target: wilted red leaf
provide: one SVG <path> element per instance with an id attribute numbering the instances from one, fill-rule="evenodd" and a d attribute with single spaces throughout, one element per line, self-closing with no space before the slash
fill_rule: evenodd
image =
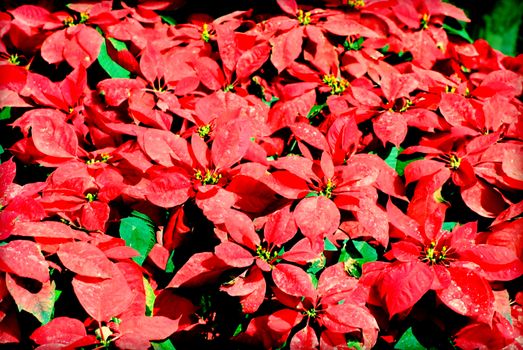
<path id="1" fill-rule="evenodd" d="M 34 292 L 32 290 L 34 286 L 26 287 L 26 283 L 21 279 L 13 277 L 8 273 L 6 275 L 6 285 L 17 306 L 20 310 L 24 310 L 35 316 L 40 322 L 44 324 L 50 321 L 53 312 L 55 301 L 55 281 L 48 281 L 41 284 L 41 286 L 36 286 L 38 290 Z"/>
<path id="2" fill-rule="evenodd" d="M 31 278 L 43 283 L 49 281 L 49 276 L 48 265 L 37 244 L 31 241 L 23 240 L 14 240 L 0 247 L 0 270 L 22 277 Z"/>

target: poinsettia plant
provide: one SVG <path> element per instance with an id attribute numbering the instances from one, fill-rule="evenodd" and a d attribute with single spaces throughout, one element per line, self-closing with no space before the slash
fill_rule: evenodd
<path id="1" fill-rule="evenodd" d="M 0 5 L 0 344 L 20 349 L 186 349 L 195 348 L 334 349 L 515 349 L 523 347 L 523 200 L 523 55 L 509 57 L 455 27 L 470 21 L 462 9 L 441 0 L 262 1 L 193 10 L 194 4 L 177 1 L 85 1 L 66 4 L 43 1 Z"/>

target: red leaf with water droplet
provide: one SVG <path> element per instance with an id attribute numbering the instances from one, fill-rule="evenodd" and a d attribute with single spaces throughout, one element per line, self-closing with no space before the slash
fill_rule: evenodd
<path id="1" fill-rule="evenodd" d="M 480 322 L 491 324 L 494 313 L 494 295 L 488 282 L 475 272 L 467 268 L 459 266 L 448 267 L 451 277 L 451 284 L 446 288 L 438 290 L 436 292 L 440 300 L 451 309 L 462 315 L 468 316 Z"/>

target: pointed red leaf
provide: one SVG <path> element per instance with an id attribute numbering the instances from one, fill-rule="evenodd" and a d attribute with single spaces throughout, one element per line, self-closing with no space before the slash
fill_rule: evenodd
<path id="1" fill-rule="evenodd" d="M 279 6 L 283 11 L 291 16 L 297 15 L 296 14 L 298 10 L 298 6 L 296 2 L 296 0 L 277 0 L 277 2 Z"/>
<path id="2" fill-rule="evenodd" d="M 72 158 L 76 156 L 78 145 L 78 140 L 74 130 L 73 126 L 66 123 L 62 120 L 57 118 L 47 118 L 39 115 L 32 118 L 32 139 L 37 150 L 48 156 L 63 158 Z"/>
<path id="3" fill-rule="evenodd" d="M 67 42 L 65 34 L 65 31 L 61 30 L 55 32 L 48 37 L 46 39 L 42 44 L 41 49 L 41 55 L 43 59 L 47 62 L 51 64 L 59 63 L 64 59 L 63 55 L 63 51 L 65 46 Z"/>
<path id="4" fill-rule="evenodd" d="M 238 80 L 243 80 L 247 79 L 266 62 L 269 57 L 271 50 L 271 46 L 264 42 L 253 47 L 253 48 L 246 51 L 239 57 L 236 67 L 236 74 Z"/>
<path id="5" fill-rule="evenodd" d="M 368 309 L 357 305 L 352 304 L 346 299 L 345 302 L 341 304 L 333 305 L 327 308 L 322 316 L 321 320 L 325 327 L 331 331 L 341 333 L 353 332 L 354 328 L 367 329 L 372 328 L 377 329 L 379 328 L 377 322 Z"/>
<path id="6" fill-rule="evenodd" d="M 466 205 L 475 212 L 480 215 L 485 217 L 494 218 L 505 209 L 506 204 L 501 194 L 490 185 L 484 184 L 483 181 L 477 181 L 474 185 L 461 189 L 461 195 Z"/>
<path id="7" fill-rule="evenodd" d="M 272 271 L 272 276 L 275 284 L 280 290 L 289 295 L 293 296 L 304 297 L 313 300 L 316 298 L 316 291 L 312 283 L 311 277 L 302 269 L 297 266 L 281 263 L 276 265 Z"/>
<path id="8" fill-rule="evenodd" d="M 383 278 L 383 282 L 380 287 L 381 293 L 384 297 L 388 312 L 391 317 L 410 308 L 430 289 L 434 276 L 433 270 L 426 264 L 416 261 L 401 263 L 397 264 L 387 272 Z"/>
<path id="9" fill-rule="evenodd" d="M 471 103 L 463 96 L 458 94 L 450 93 L 443 93 L 439 106 L 440 111 L 444 117 L 447 122 L 453 126 L 460 126 L 465 125 L 469 121 L 474 121 L 476 113 Z"/>
<path id="10" fill-rule="evenodd" d="M 178 330 L 178 321 L 162 316 L 155 316 L 151 317 L 140 315 L 142 316 L 136 316 L 122 320 L 119 329 L 122 334 L 136 334 L 147 340 L 161 340 L 166 338 Z"/>
<path id="11" fill-rule="evenodd" d="M 72 285 L 75 293 L 80 303 L 87 313 L 97 321 L 107 321 L 125 311 L 131 303 L 133 298 L 133 294 L 125 278 L 120 270 L 115 264 L 111 264 L 111 269 L 107 272 L 113 277 L 102 280 L 98 278 L 88 277 L 78 275 L 73 278 Z"/>
<path id="12" fill-rule="evenodd" d="M 131 91 L 135 89 L 140 89 L 145 87 L 143 82 L 135 79 L 114 78 L 100 81 L 97 85 L 97 89 L 100 94 L 104 96 L 105 102 L 110 106 L 120 106 L 123 102 L 127 101 L 131 94 Z"/>
<path id="13" fill-rule="evenodd" d="M 249 266 L 254 262 L 254 258 L 250 252 L 236 243 L 226 241 L 216 246 L 215 251 L 216 256 L 229 266 L 234 267 L 245 267 Z"/>
<path id="14" fill-rule="evenodd" d="M 153 45 L 147 45 L 143 52 L 139 63 L 141 72 L 145 78 L 150 84 L 155 83 L 156 78 L 160 79 L 163 75 L 163 60 L 161 55 L 156 49 Z"/>
<path id="15" fill-rule="evenodd" d="M 422 160 L 417 160 L 410 163 L 406 166 L 404 171 L 406 182 L 406 184 L 416 181 L 425 176 L 429 176 L 435 173 L 439 170 L 445 167 L 444 163 L 429 159 L 420 159 Z"/>
<path id="16" fill-rule="evenodd" d="M 321 150 L 325 150 L 327 146 L 327 142 L 324 135 L 320 131 L 320 130 L 313 126 L 307 123 L 297 123 L 290 126 L 293 133 L 297 140 L 304 141 L 312 146 Z"/>
<path id="17" fill-rule="evenodd" d="M 212 253 L 210 252 L 194 253 L 189 259 L 177 272 L 168 285 L 167 288 L 176 288 L 182 286 L 182 285 L 188 287 L 200 285 L 210 281 L 224 271 L 228 266 Z"/>
<path id="18" fill-rule="evenodd" d="M 213 142 L 211 153 L 213 163 L 217 169 L 226 169 L 238 162 L 246 153 L 250 145 L 251 129 L 249 124 L 244 121 L 238 120 L 233 120 L 216 130 L 217 133 Z"/>
<path id="19" fill-rule="evenodd" d="M 303 35 L 303 29 L 300 27 L 289 30 L 289 32 L 282 34 L 273 39 L 272 44 L 273 48 L 272 49 L 271 61 L 278 71 L 280 73 L 286 68 L 290 66 L 298 57 L 302 51 Z"/>
<path id="20" fill-rule="evenodd" d="M 35 343 L 40 345 L 51 344 L 59 344 L 66 345 L 82 338 L 87 335 L 86 329 L 82 322 L 77 319 L 68 317 L 59 317 L 55 318 L 45 325 L 38 328 L 32 333 L 30 337 Z"/>
<path id="21" fill-rule="evenodd" d="M 159 171 L 154 173 L 150 186 L 146 189 L 146 198 L 153 204 L 165 208 L 171 208 L 184 203 L 190 196 L 192 188 L 192 184 L 190 180 L 182 170 L 175 168 L 170 168 L 164 171 Z"/>
<path id="22" fill-rule="evenodd" d="M 100 33 L 95 29 L 83 24 L 79 24 L 74 28 L 70 28 L 66 29 L 66 38 L 69 39 L 63 49 L 63 55 L 68 64 L 75 69 L 81 65 L 88 67 L 95 62 L 99 54 L 101 46 L 104 40 Z M 71 32 L 75 32 L 72 37 L 68 38 L 71 34 Z"/>
<path id="23" fill-rule="evenodd" d="M 234 241 L 247 247 L 254 250 L 260 245 L 260 239 L 258 235 L 255 230 L 254 225 L 251 219 L 245 214 L 241 212 L 237 211 L 231 211 L 229 215 L 225 219 L 225 225 L 229 234 Z"/>
<path id="24" fill-rule="evenodd" d="M 340 223 L 340 213 L 334 202 L 323 196 L 303 198 L 295 208 L 294 215 L 296 223 L 304 235 L 309 238 L 313 242 L 319 237 L 322 239 L 326 235 L 334 232 L 338 227 Z"/>
<path id="25" fill-rule="evenodd" d="M 106 278 L 112 277 L 111 273 L 113 264 L 99 248 L 87 242 L 72 242 L 63 244 L 60 247 L 57 254 L 64 266 L 70 270 L 80 275 L 89 277 Z"/>
<path id="26" fill-rule="evenodd" d="M 269 216 L 264 228 L 264 235 L 266 243 L 277 245 L 275 246 L 280 246 L 288 241 L 294 237 L 297 232 L 297 226 L 294 218 L 290 211 L 290 205 L 287 205 L 279 210 L 274 212 Z"/>
<path id="27" fill-rule="evenodd" d="M 20 236 L 44 238 L 54 238 L 75 239 L 84 240 L 88 238 L 88 236 L 85 232 L 73 229 L 64 223 L 52 221 L 43 221 L 41 222 L 17 222 L 12 233 L 13 235 Z"/>
<path id="28" fill-rule="evenodd" d="M 290 350 L 318 349 L 319 343 L 316 333 L 314 329 L 307 324 L 306 327 L 300 330 L 295 334 L 291 340 L 290 345 Z"/>
<path id="29" fill-rule="evenodd" d="M 387 142 L 390 142 L 397 147 L 402 143 L 406 136 L 408 128 L 407 123 L 403 115 L 399 113 L 391 112 L 385 112 L 373 121 L 373 125 L 374 131 L 377 137 L 382 141 L 385 146 Z"/>

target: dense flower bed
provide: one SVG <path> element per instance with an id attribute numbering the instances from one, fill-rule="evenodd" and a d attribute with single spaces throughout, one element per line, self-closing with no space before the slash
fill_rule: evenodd
<path id="1" fill-rule="evenodd" d="M 27 349 L 119 348 L 123 349 L 270 348 L 311 349 L 380 348 L 411 349 L 520 349 L 523 345 L 523 260 L 523 121 L 522 114 L 523 56 L 507 57 L 482 40 L 471 43 L 458 24 L 469 21 L 462 10 L 438 0 L 328 0 L 298 4 L 293 0 L 276 0 L 273 11 L 236 11 L 219 18 L 193 13 L 181 24 L 165 14 L 176 13 L 179 1 L 141 1 L 133 7 L 115 1 L 79 2 L 64 7 L 21 5 L 0 13 L 0 113 L 4 163 L 0 164 L 0 342 Z"/>

